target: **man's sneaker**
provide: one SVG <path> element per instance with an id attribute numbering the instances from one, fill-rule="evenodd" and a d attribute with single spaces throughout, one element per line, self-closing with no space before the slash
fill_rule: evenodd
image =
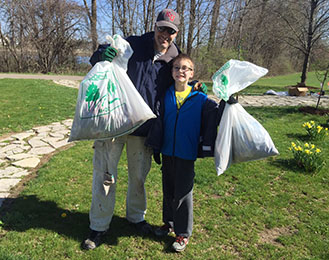
<path id="1" fill-rule="evenodd" d="M 154 232 L 155 235 L 161 237 L 165 236 L 172 232 L 174 232 L 173 228 L 168 224 L 164 224 L 164 225 L 156 229 Z"/>
<path id="2" fill-rule="evenodd" d="M 91 232 L 86 240 L 84 240 L 82 244 L 82 248 L 86 250 L 92 250 L 99 246 L 102 242 L 102 238 L 103 238 L 107 231 L 97 231 L 91 230 Z"/>
<path id="3" fill-rule="evenodd" d="M 186 237 L 181 236 L 177 236 L 174 243 L 172 245 L 172 249 L 177 252 L 180 252 L 185 250 L 186 246 L 188 243 L 188 238 Z"/>
<path id="4" fill-rule="evenodd" d="M 135 226 L 138 232 L 144 235 L 151 234 L 153 231 L 153 229 L 151 225 L 149 224 L 144 220 L 145 221 L 137 222 L 139 223 L 134 223 Z"/>

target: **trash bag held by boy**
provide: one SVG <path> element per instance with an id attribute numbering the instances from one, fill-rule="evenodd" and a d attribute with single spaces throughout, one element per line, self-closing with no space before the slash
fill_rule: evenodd
<path id="1" fill-rule="evenodd" d="M 226 103 L 220 123 L 216 140 L 214 156 L 217 173 L 219 175 L 223 173 L 231 164 L 260 159 L 279 154 L 270 136 L 266 130 L 258 121 L 245 111 L 245 110 L 239 103 L 231 104 Z M 246 61 L 229 60 L 212 76 L 213 84 L 213 90 L 216 96 L 228 102 L 231 95 L 245 88 L 266 74 L 268 70 Z"/>
<path id="2" fill-rule="evenodd" d="M 77 101 L 76 110 L 69 141 L 79 140 L 102 139 L 112 138 L 132 133 L 137 128 L 149 119 L 156 117 L 136 89 L 126 73 L 128 61 L 133 52 L 128 42 L 118 35 L 114 35 L 113 39 L 108 36 L 107 38 L 118 52 L 116 59 L 112 62 L 105 61 L 97 63 L 84 78 L 80 85 Z"/>

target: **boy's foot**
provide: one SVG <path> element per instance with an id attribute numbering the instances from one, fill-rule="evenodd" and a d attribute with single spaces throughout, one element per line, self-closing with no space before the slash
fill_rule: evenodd
<path id="1" fill-rule="evenodd" d="M 99 231 L 91 230 L 91 232 L 86 240 L 83 241 L 82 245 L 81 245 L 83 249 L 88 250 L 92 250 L 99 246 L 102 242 L 102 240 L 105 235 L 107 231 Z"/>
<path id="2" fill-rule="evenodd" d="M 174 243 L 172 245 L 172 249 L 177 252 L 180 252 L 185 250 L 186 246 L 188 243 L 188 238 L 186 237 L 181 236 L 177 236 Z"/>
<path id="3" fill-rule="evenodd" d="M 158 228 L 154 231 L 155 235 L 160 237 L 165 236 L 174 231 L 172 227 L 170 225 L 166 224 L 164 224 L 164 225 Z"/>
<path id="4" fill-rule="evenodd" d="M 144 235 L 151 234 L 153 231 L 153 229 L 151 225 L 144 220 L 145 221 L 142 221 L 137 223 L 133 223 L 136 228 L 138 232 Z"/>

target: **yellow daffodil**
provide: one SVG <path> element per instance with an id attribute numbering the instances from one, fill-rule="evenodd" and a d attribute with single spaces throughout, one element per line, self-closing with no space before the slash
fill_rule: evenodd
<path id="1" fill-rule="evenodd" d="M 320 153 L 321 151 L 318 147 L 315 151 L 316 153 Z"/>
<path id="2" fill-rule="evenodd" d="M 310 144 L 306 143 L 303 145 L 308 148 L 310 146 L 308 145 Z"/>
<path id="3" fill-rule="evenodd" d="M 62 213 L 61 216 L 63 218 L 67 217 L 67 214 L 66 213 Z"/>

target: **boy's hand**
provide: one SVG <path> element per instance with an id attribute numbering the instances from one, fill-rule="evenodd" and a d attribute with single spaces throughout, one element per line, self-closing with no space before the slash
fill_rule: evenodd
<path id="1" fill-rule="evenodd" d="M 153 158 L 155 162 L 159 165 L 161 165 L 161 162 L 160 153 L 154 152 L 153 154 Z"/>
<path id="2" fill-rule="evenodd" d="M 113 60 L 117 55 L 118 54 L 118 50 L 110 46 L 105 49 L 105 50 L 102 54 L 102 61 L 107 61 L 112 62 Z"/>
<path id="3" fill-rule="evenodd" d="M 231 104 L 235 104 L 239 102 L 232 96 L 234 95 L 231 95 L 227 101 L 227 103 L 231 105 Z"/>
<path id="4" fill-rule="evenodd" d="M 204 93 L 205 94 L 207 94 L 207 87 L 205 83 L 201 82 L 197 82 L 197 84 L 196 82 L 194 88 L 196 91 L 200 91 Z"/>

